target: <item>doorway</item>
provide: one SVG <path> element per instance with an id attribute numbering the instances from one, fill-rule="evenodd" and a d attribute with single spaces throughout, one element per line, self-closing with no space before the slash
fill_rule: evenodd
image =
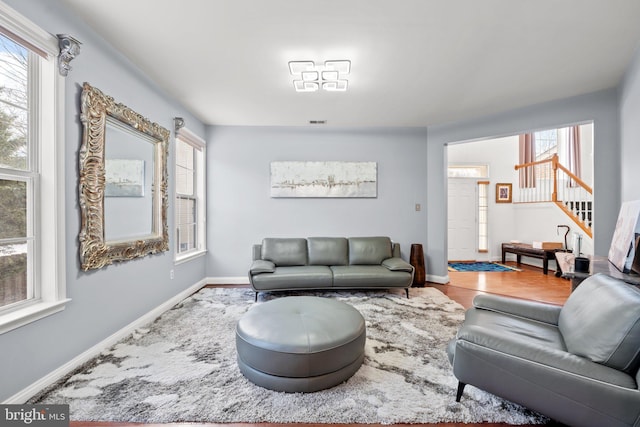
<path id="1" fill-rule="evenodd" d="M 478 211 L 477 180 L 465 178 L 448 178 L 448 261 L 476 261 L 477 253 L 478 219 L 476 214 Z"/>
<path id="2" fill-rule="evenodd" d="M 530 243 L 537 241 L 564 242 L 564 235 L 559 234 L 558 225 L 570 225 L 571 237 L 575 233 L 583 233 L 582 253 L 593 254 L 593 242 L 557 204 L 551 201 L 535 202 L 522 197 L 525 193 L 519 183 L 519 172 L 513 167 L 520 163 L 520 150 L 519 135 L 507 136 L 447 144 L 448 178 L 448 240 L 447 255 L 449 261 L 499 261 L 501 257 L 501 243 L 515 241 Z M 579 178 L 591 187 L 593 182 L 593 123 L 579 124 L 581 172 Z M 549 134 L 555 135 L 556 149 L 561 164 L 568 165 L 568 131 L 568 127 L 536 132 L 536 147 L 542 157 L 550 155 L 552 146 L 548 139 Z M 487 245 L 481 247 L 478 229 L 478 182 L 486 179 L 488 196 L 485 222 Z M 496 189 L 506 184 L 512 184 L 512 201 L 505 202 L 493 196 Z M 564 197 L 560 189 L 570 188 L 569 183 L 558 180 L 558 199 L 564 201 Z M 537 259 L 526 260 L 538 268 Z M 478 164 L 487 168 L 482 172 L 477 170 Z M 544 185 L 536 185 L 540 190 L 544 189 Z"/>

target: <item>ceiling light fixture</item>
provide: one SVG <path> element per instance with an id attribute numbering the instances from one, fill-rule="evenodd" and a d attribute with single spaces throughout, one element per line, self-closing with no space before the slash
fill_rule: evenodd
<path id="1" fill-rule="evenodd" d="M 325 61 L 324 65 L 317 65 L 312 61 L 292 61 L 288 63 L 291 75 L 295 78 L 293 82 L 296 92 L 316 92 L 321 88 L 327 91 L 347 91 L 348 83 L 346 77 L 350 72 L 351 62 L 348 60 L 335 60 L 333 61 Z"/>

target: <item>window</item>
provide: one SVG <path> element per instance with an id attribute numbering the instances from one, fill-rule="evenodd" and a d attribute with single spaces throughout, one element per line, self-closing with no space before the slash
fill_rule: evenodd
<path id="1" fill-rule="evenodd" d="M 451 165 L 451 163 L 448 167 L 448 178 L 484 178 L 488 177 L 488 165 Z"/>
<path id="2" fill-rule="evenodd" d="M 62 141 L 64 110 L 64 81 L 57 71 L 58 40 L 0 2 L 0 334 L 61 310 L 67 301 L 65 292 L 64 227 L 64 163 Z"/>
<path id="3" fill-rule="evenodd" d="M 478 181 L 478 204 L 477 202 L 478 210 L 478 252 L 488 252 L 488 195 L 489 181 Z"/>
<path id="4" fill-rule="evenodd" d="M 31 53 L 27 49 L 5 36 L 0 34 L 0 165 L 3 169 L 0 179 L 0 267 L 3 273 L 0 279 L 3 291 L 0 295 L 0 308 L 33 298 L 33 256 L 28 256 L 34 241 L 32 218 L 28 218 L 28 205 L 33 205 L 33 194 L 36 176 L 34 172 L 33 155 L 28 144 L 28 72 Z"/>
<path id="5" fill-rule="evenodd" d="M 187 129 L 181 127 L 176 137 L 176 213 L 176 260 L 181 260 L 202 254 L 206 251 L 205 238 L 205 198 L 204 194 L 205 168 L 205 142 Z"/>
<path id="6" fill-rule="evenodd" d="M 548 159 L 558 152 L 558 134 L 557 129 L 551 129 L 547 130 L 535 132 L 535 159 L 536 161 Z"/>
<path id="7" fill-rule="evenodd" d="M 554 155 L 558 153 L 558 129 L 551 129 L 542 131 L 535 132 L 535 160 L 537 161 L 551 159 Z M 537 182 L 548 182 L 553 179 L 553 171 L 551 163 L 544 163 L 534 167 L 535 175 Z"/>

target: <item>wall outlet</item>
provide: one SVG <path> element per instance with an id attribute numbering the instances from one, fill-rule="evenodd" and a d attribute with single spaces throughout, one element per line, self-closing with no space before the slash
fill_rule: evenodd
<path id="1" fill-rule="evenodd" d="M 421 211 L 421 204 L 417 203 L 415 205 L 415 211 Z"/>
<path id="2" fill-rule="evenodd" d="M 174 271 L 172 268 L 170 271 L 170 279 L 173 280 L 175 275 L 174 276 Z"/>

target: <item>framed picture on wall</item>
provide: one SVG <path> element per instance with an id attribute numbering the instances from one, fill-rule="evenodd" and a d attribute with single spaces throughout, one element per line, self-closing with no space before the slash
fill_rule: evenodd
<path id="1" fill-rule="evenodd" d="M 496 183 L 496 203 L 512 203 L 512 183 Z"/>
<path id="2" fill-rule="evenodd" d="M 335 198 L 344 197 L 377 198 L 377 162 L 315 161 L 277 161 L 270 164 L 271 172 L 271 197 L 287 198 L 296 197 L 331 197 Z"/>

